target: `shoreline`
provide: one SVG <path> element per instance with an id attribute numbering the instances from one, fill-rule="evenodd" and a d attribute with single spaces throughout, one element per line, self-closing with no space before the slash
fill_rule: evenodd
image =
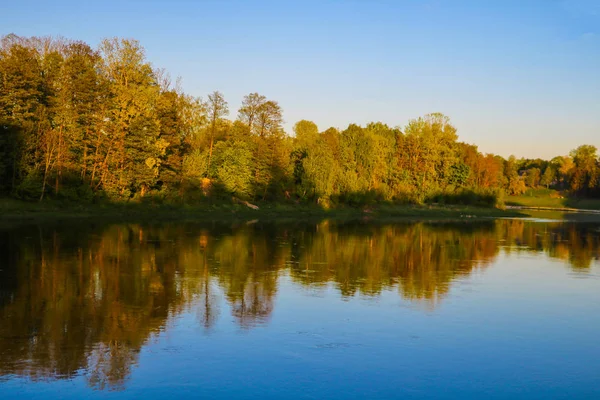
<path id="1" fill-rule="evenodd" d="M 535 206 L 508 205 L 506 207 L 507 210 L 520 210 L 543 211 L 563 212 L 576 213 L 581 213 L 600 214 L 600 210 L 592 209 L 582 209 L 566 207 L 557 207 Z"/>
<path id="2" fill-rule="evenodd" d="M 257 219 L 261 221 L 318 221 L 327 219 L 335 220 L 394 221 L 421 220 L 470 220 L 483 218 L 519 217 L 525 215 L 515 210 L 468 206 L 386 205 L 355 207 L 346 206 L 337 208 L 325 209 L 315 206 L 269 203 L 259 204 L 259 208 L 255 210 L 239 204 L 199 205 L 192 206 L 176 205 L 146 205 L 137 203 L 107 204 L 76 204 L 34 203 L 11 200 L 0 204 L 0 226 L 57 222 L 94 221 L 102 220 L 108 222 L 137 222 L 202 221 L 206 222 L 217 221 L 251 221 Z"/>

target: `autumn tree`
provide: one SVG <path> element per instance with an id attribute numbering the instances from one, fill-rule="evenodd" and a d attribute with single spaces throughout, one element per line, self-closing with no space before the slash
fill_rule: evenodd
<path id="1" fill-rule="evenodd" d="M 598 186 L 599 182 L 600 174 L 597 151 L 596 147 L 591 145 L 582 145 L 570 153 L 574 164 L 574 171 L 571 180 L 571 190 L 577 193 L 587 195 L 591 194 Z"/>
<path id="2" fill-rule="evenodd" d="M 228 104 L 225 100 L 223 95 L 219 91 L 215 91 L 208 96 L 207 106 L 207 111 L 210 127 L 210 137 L 209 152 L 207 166 L 207 170 L 210 170 L 211 158 L 212 158 L 214 143 L 218 125 L 221 121 L 221 119 L 229 113 Z"/>
<path id="3" fill-rule="evenodd" d="M 40 56 L 36 49 L 30 47 L 25 40 L 14 35 L 9 35 L 2 39 L 0 54 L 0 118 L 3 128 L 0 143 L 0 150 L 3 154 L 1 171 L 4 177 L 2 182 L 12 190 L 18 189 L 18 185 L 26 185 L 31 181 L 35 186 L 39 182 L 38 173 L 41 162 L 40 156 L 39 133 L 41 129 L 45 129 L 46 100 L 44 96 L 44 84 Z M 11 182 L 9 185 L 3 182 Z"/>
<path id="4" fill-rule="evenodd" d="M 364 125 L 350 124 L 343 131 L 332 127 L 320 133 L 316 124 L 307 120 L 298 121 L 291 136 L 284 130 L 283 110 L 277 101 L 255 92 L 244 96 L 235 121 L 227 120 L 228 106 L 222 94 L 216 90 L 204 100 L 184 93 L 178 79 L 174 85 L 167 71 L 150 65 L 140 43 L 132 39 L 107 38 L 95 49 L 83 42 L 59 38 L 6 35 L 0 41 L 0 192 L 24 199 L 59 198 L 77 200 L 107 199 L 111 201 L 150 200 L 190 202 L 224 194 L 256 200 L 299 200 L 329 204 L 336 202 L 360 204 L 378 201 L 420 202 L 467 193 L 473 197 L 523 193 L 527 187 L 545 186 L 567 191 L 577 196 L 594 196 L 600 193 L 600 168 L 596 148 L 589 145 L 580 146 L 568 155 L 549 160 L 508 158 L 481 153 L 475 145 L 458 142 L 457 131 L 446 115 L 435 113 L 411 120 L 402 130 L 377 121 Z"/>
<path id="5" fill-rule="evenodd" d="M 238 112 L 238 119 L 247 125 L 250 132 L 254 132 L 256 122 L 263 106 L 267 101 L 266 97 L 257 93 L 251 93 L 243 97 L 242 105 Z"/>
<path id="6" fill-rule="evenodd" d="M 253 146 L 254 150 L 253 157 L 253 173 L 254 197 L 264 199 L 268 197 L 275 197 L 282 192 L 287 184 L 287 169 L 289 162 L 289 145 L 282 127 L 283 121 L 283 111 L 276 101 L 269 100 L 255 92 L 245 96 L 238 113 L 238 120 L 246 126 L 248 131 L 253 137 Z"/>
<path id="7" fill-rule="evenodd" d="M 508 159 L 505 164 L 504 173 L 507 179 L 506 182 L 506 189 L 509 195 L 520 195 L 526 191 L 526 186 L 524 181 L 518 172 L 517 161 L 515 157 L 511 155 Z"/>
<path id="8" fill-rule="evenodd" d="M 425 194 L 443 188 L 448 182 L 452 167 L 457 161 L 456 128 L 452 126 L 448 117 L 438 113 L 433 113 L 417 119 L 411 120 L 404 130 L 404 137 L 401 143 L 403 155 L 400 164 L 402 168 L 408 172 L 412 185 L 418 188 L 421 193 Z"/>

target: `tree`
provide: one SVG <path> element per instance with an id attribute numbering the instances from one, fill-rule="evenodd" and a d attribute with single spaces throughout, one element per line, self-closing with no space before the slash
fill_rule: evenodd
<path id="1" fill-rule="evenodd" d="M 311 151 L 308 156 L 304 158 L 302 164 L 305 175 L 302 183 L 304 191 L 311 197 L 315 197 L 318 203 L 322 199 L 328 200 L 334 192 L 337 175 L 337 167 L 331 149 L 320 139 L 315 147 Z"/>
<path id="2" fill-rule="evenodd" d="M 281 126 L 283 122 L 282 113 L 282 109 L 276 101 L 267 101 L 259 105 L 256 120 L 257 129 L 259 137 L 263 138 L 269 135 L 273 135 L 277 133 L 281 130 Z"/>
<path id="3" fill-rule="evenodd" d="M 319 133 L 317 125 L 313 121 L 302 120 L 297 122 L 294 126 L 295 140 L 296 147 L 303 149 L 315 146 L 314 145 L 317 141 L 319 137 Z"/>
<path id="4" fill-rule="evenodd" d="M 387 125 L 380 122 L 366 124 L 366 140 L 372 143 L 371 152 L 370 156 L 373 160 L 370 166 L 369 177 L 370 177 L 369 190 L 376 190 L 389 201 L 393 195 L 391 187 L 394 180 L 394 174 L 397 172 L 394 167 L 395 164 L 394 155 L 397 144 L 397 139 L 401 134 L 400 130 L 396 128 L 392 128 Z"/>
<path id="5" fill-rule="evenodd" d="M 532 188 L 536 188 L 539 185 L 541 172 L 539 168 L 534 167 L 527 170 L 526 169 L 525 177 L 525 181 L 526 185 Z"/>
<path id="6" fill-rule="evenodd" d="M 544 171 L 544 173 L 541 178 L 540 183 L 542 185 L 546 187 L 547 188 L 554 183 L 555 177 L 556 177 L 556 173 L 554 169 L 553 169 L 551 165 L 548 165 Z"/>
<path id="7" fill-rule="evenodd" d="M 591 194 L 592 190 L 598 186 L 598 180 L 600 176 L 600 171 L 598 165 L 598 157 L 596 147 L 591 145 L 582 145 L 571 152 L 571 156 L 575 165 L 571 180 L 571 189 L 575 192 L 586 195 Z"/>
<path id="8" fill-rule="evenodd" d="M 285 137 L 282 126 L 283 120 L 282 113 L 284 112 L 276 101 L 267 100 L 259 104 L 256 111 L 257 113 L 253 125 L 252 131 L 254 135 L 255 151 L 253 155 L 254 161 L 254 181 L 256 188 L 256 194 L 265 200 L 270 189 L 272 196 L 285 180 L 286 165 L 289 161 L 289 153 L 283 154 L 282 151 L 286 148 Z"/>
<path id="9" fill-rule="evenodd" d="M 251 93 L 245 96 L 242 102 L 242 105 L 238 112 L 238 119 L 243 122 L 247 125 L 250 132 L 253 132 L 254 127 L 262 106 L 266 101 L 266 97 L 258 94 L 259 93 Z"/>
<path id="10" fill-rule="evenodd" d="M 519 176 L 516 158 L 512 154 L 508 159 L 505 164 L 505 175 L 507 179 L 506 184 L 506 189 L 509 195 L 518 195 L 523 194 L 526 190 L 526 186 L 524 180 Z"/>
<path id="11" fill-rule="evenodd" d="M 469 166 L 463 163 L 459 163 L 451 166 L 449 180 L 448 178 L 448 183 L 456 187 L 464 186 L 467 182 L 471 174 L 471 170 Z"/>
<path id="12" fill-rule="evenodd" d="M 248 197 L 251 192 L 252 166 L 252 153 L 247 147 L 244 142 L 236 141 L 230 142 L 220 142 L 215 147 L 215 160 L 214 167 L 215 171 L 214 175 L 218 178 L 226 191 L 236 196 L 243 197 Z"/>
<path id="13" fill-rule="evenodd" d="M 109 95 L 107 82 L 99 72 L 103 61 L 99 53 L 83 42 L 74 42 L 66 45 L 62 74 L 61 95 L 65 102 L 65 108 L 71 111 L 64 116 L 68 127 L 65 132 L 68 152 L 65 160 L 68 164 L 69 169 L 80 176 L 80 182 L 90 182 L 90 174 L 94 167 L 96 151 L 100 152 L 101 148 L 96 148 L 97 142 L 94 137 L 93 131 L 101 128 L 107 106 Z"/>
<path id="14" fill-rule="evenodd" d="M 45 112 L 44 85 L 39 53 L 28 45 L 24 39 L 14 35 L 3 37 L 0 52 L 0 120 L 3 126 L 1 148 L 6 155 L 2 160 L 2 169 L 5 176 L 10 183 L 11 190 L 15 190 L 20 183 L 27 177 L 36 179 L 40 157 L 38 142 L 39 133 Z"/>
<path id="15" fill-rule="evenodd" d="M 143 196 L 156 182 L 161 164 L 161 159 L 165 153 L 169 143 L 159 139 L 160 127 L 156 105 L 160 90 L 153 70 L 146 60 L 143 47 L 135 40 L 113 38 L 104 40 L 100 46 L 104 62 L 103 70 L 109 85 L 112 101 L 106 133 L 109 139 L 106 143 L 105 156 L 97 186 L 101 185 L 109 195 L 127 199 L 137 194 Z"/>
<path id="16" fill-rule="evenodd" d="M 217 128 L 217 124 L 220 122 L 221 118 L 229 114 L 228 105 L 221 93 L 216 91 L 208 96 L 207 109 L 210 127 L 210 139 L 209 154 L 208 161 L 207 170 L 210 170 L 210 165 L 213 151 L 213 147 Z"/>
<path id="17" fill-rule="evenodd" d="M 404 131 L 404 137 L 401 143 L 403 147 L 401 151 L 403 155 L 401 162 L 401 168 L 407 170 L 415 186 L 424 194 L 443 187 L 450 175 L 450 169 L 457 161 L 457 139 L 456 128 L 452 126 L 448 117 L 439 113 L 433 113 L 409 122 Z"/>

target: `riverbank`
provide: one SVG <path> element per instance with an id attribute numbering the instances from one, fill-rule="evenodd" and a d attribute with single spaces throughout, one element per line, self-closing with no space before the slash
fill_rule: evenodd
<path id="1" fill-rule="evenodd" d="M 505 200 L 506 206 L 525 207 L 530 209 L 551 210 L 574 211 L 581 211 L 600 210 L 600 199 L 586 198 L 577 198 L 564 196 L 558 191 L 550 189 L 530 189 L 522 195 L 516 196 L 507 196 Z"/>
<path id="2" fill-rule="evenodd" d="M 97 220 L 123 222 L 182 221 L 191 220 L 211 221 L 224 220 L 252 220 L 256 219 L 272 221 L 289 220 L 312 220 L 331 219 L 350 220 L 354 219 L 377 220 L 407 220 L 462 219 L 512 217 L 523 216 L 519 211 L 467 206 L 413 205 L 382 205 L 362 207 L 351 207 L 347 206 L 330 209 L 324 209 L 317 206 L 287 204 L 257 203 L 258 209 L 253 209 L 241 204 L 223 203 L 219 204 L 183 205 L 158 205 L 135 203 L 121 203 L 87 204 L 48 202 L 27 202 L 11 199 L 0 199 L 0 224 L 38 223 L 57 221 Z"/>
<path id="3" fill-rule="evenodd" d="M 554 207 L 532 206 L 510 205 L 505 207 L 509 210 L 516 210 L 521 211 L 525 210 L 538 211 L 565 212 L 566 213 L 581 213 L 600 214 L 600 210 L 598 209 L 571 208 L 567 207 Z"/>

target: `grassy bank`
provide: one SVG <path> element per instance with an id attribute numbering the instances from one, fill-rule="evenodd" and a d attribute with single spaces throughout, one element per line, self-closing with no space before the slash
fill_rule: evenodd
<path id="1" fill-rule="evenodd" d="M 555 208 L 561 209 L 562 208 L 600 210 L 600 199 L 596 199 L 574 198 L 562 196 L 560 192 L 550 189 L 529 189 L 527 192 L 519 196 L 508 196 L 506 199 L 506 205 L 513 206 L 532 207 Z"/>
<path id="2" fill-rule="evenodd" d="M 227 220 L 301 220 L 342 219 L 404 220 L 409 219 L 465 219 L 483 217 L 496 217 L 519 216 L 520 212 L 501 209 L 466 206 L 448 206 L 383 205 L 364 207 L 341 207 L 333 209 L 325 209 L 315 206 L 289 204 L 257 203 L 259 209 L 255 210 L 241 204 L 222 203 L 218 204 L 184 205 L 157 205 L 134 203 L 83 204 L 56 202 L 27 202 L 6 198 L 0 200 L 0 219 L 2 223 L 39 222 L 47 221 L 100 219 L 114 221 L 144 221 Z"/>

